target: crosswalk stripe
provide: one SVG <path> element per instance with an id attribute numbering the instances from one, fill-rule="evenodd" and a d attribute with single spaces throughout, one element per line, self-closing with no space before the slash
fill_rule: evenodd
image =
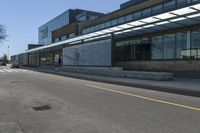
<path id="1" fill-rule="evenodd" d="M 23 72 L 27 72 L 27 70 L 26 70 L 18 69 Z"/>
<path id="2" fill-rule="evenodd" d="M 14 69 L 10 69 L 10 70 L 16 72 L 20 72 L 18 70 Z"/>
<path id="3" fill-rule="evenodd" d="M 5 73 L 6 72 L 10 73 L 15 72 L 13 73 L 18 72 L 28 72 L 28 70 L 18 69 L 0 69 L 0 73 Z"/>
<path id="4" fill-rule="evenodd" d="M 13 72 L 7 69 L 2 69 L 7 72 Z"/>
<path id="5" fill-rule="evenodd" d="M 0 70 L 1 73 L 4 73 L 4 71 L 2 70 Z"/>

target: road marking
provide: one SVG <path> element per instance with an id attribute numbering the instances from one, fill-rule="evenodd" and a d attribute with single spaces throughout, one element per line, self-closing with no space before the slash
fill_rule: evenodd
<path id="1" fill-rule="evenodd" d="M 10 69 L 10 70 L 16 72 L 20 72 L 18 70 L 14 69 Z"/>
<path id="2" fill-rule="evenodd" d="M 2 69 L 7 72 L 13 72 L 7 69 Z"/>
<path id="3" fill-rule="evenodd" d="M 126 92 L 115 90 L 102 87 L 90 85 L 88 84 L 85 85 L 88 87 L 97 89 L 104 90 L 117 93 L 128 96 L 135 97 L 137 98 L 146 100 L 155 102 L 159 103 L 166 104 L 179 107 L 188 109 L 198 111 L 200 111 L 200 108 L 193 107 L 189 106 L 176 103 L 165 101 L 152 98 L 147 97 L 134 94 Z"/>
<path id="4" fill-rule="evenodd" d="M 27 72 L 27 70 L 18 69 L 18 70 L 23 72 Z"/>
<path id="5" fill-rule="evenodd" d="M 0 70 L 1 73 L 4 73 L 4 71 L 2 70 Z"/>

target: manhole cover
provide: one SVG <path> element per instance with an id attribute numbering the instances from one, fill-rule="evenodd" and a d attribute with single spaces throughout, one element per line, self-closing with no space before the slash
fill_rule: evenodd
<path id="1" fill-rule="evenodd" d="M 49 106 L 51 105 L 44 105 L 42 106 L 32 107 L 33 110 L 38 111 L 43 111 L 52 109 L 53 108 Z"/>
<path id="2" fill-rule="evenodd" d="M 21 81 L 12 81 L 9 83 L 19 83 Z"/>

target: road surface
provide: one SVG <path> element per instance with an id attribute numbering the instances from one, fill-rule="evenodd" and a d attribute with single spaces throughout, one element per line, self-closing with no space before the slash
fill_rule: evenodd
<path id="1" fill-rule="evenodd" d="M 0 68 L 0 133 L 200 133 L 200 98 L 180 95 L 142 89 L 109 84 L 77 79 L 42 73 L 29 70 L 15 69 L 11 69 L 8 67 L 1 67 Z"/>

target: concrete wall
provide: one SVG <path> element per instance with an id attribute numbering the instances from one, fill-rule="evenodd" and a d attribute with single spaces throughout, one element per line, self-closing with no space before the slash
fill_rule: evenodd
<path id="1" fill-rule="evenodd" d="M 110 66 L 112 65 L 111 58 L 111 40 L 109 39 L 107 40 L 106 40 L 95 42 L 90 43 L 82 45 L 76 45 L 71 47 L 67 47 L 63 49 L 63 65 L 67 65 L 82 66 Z"/>

